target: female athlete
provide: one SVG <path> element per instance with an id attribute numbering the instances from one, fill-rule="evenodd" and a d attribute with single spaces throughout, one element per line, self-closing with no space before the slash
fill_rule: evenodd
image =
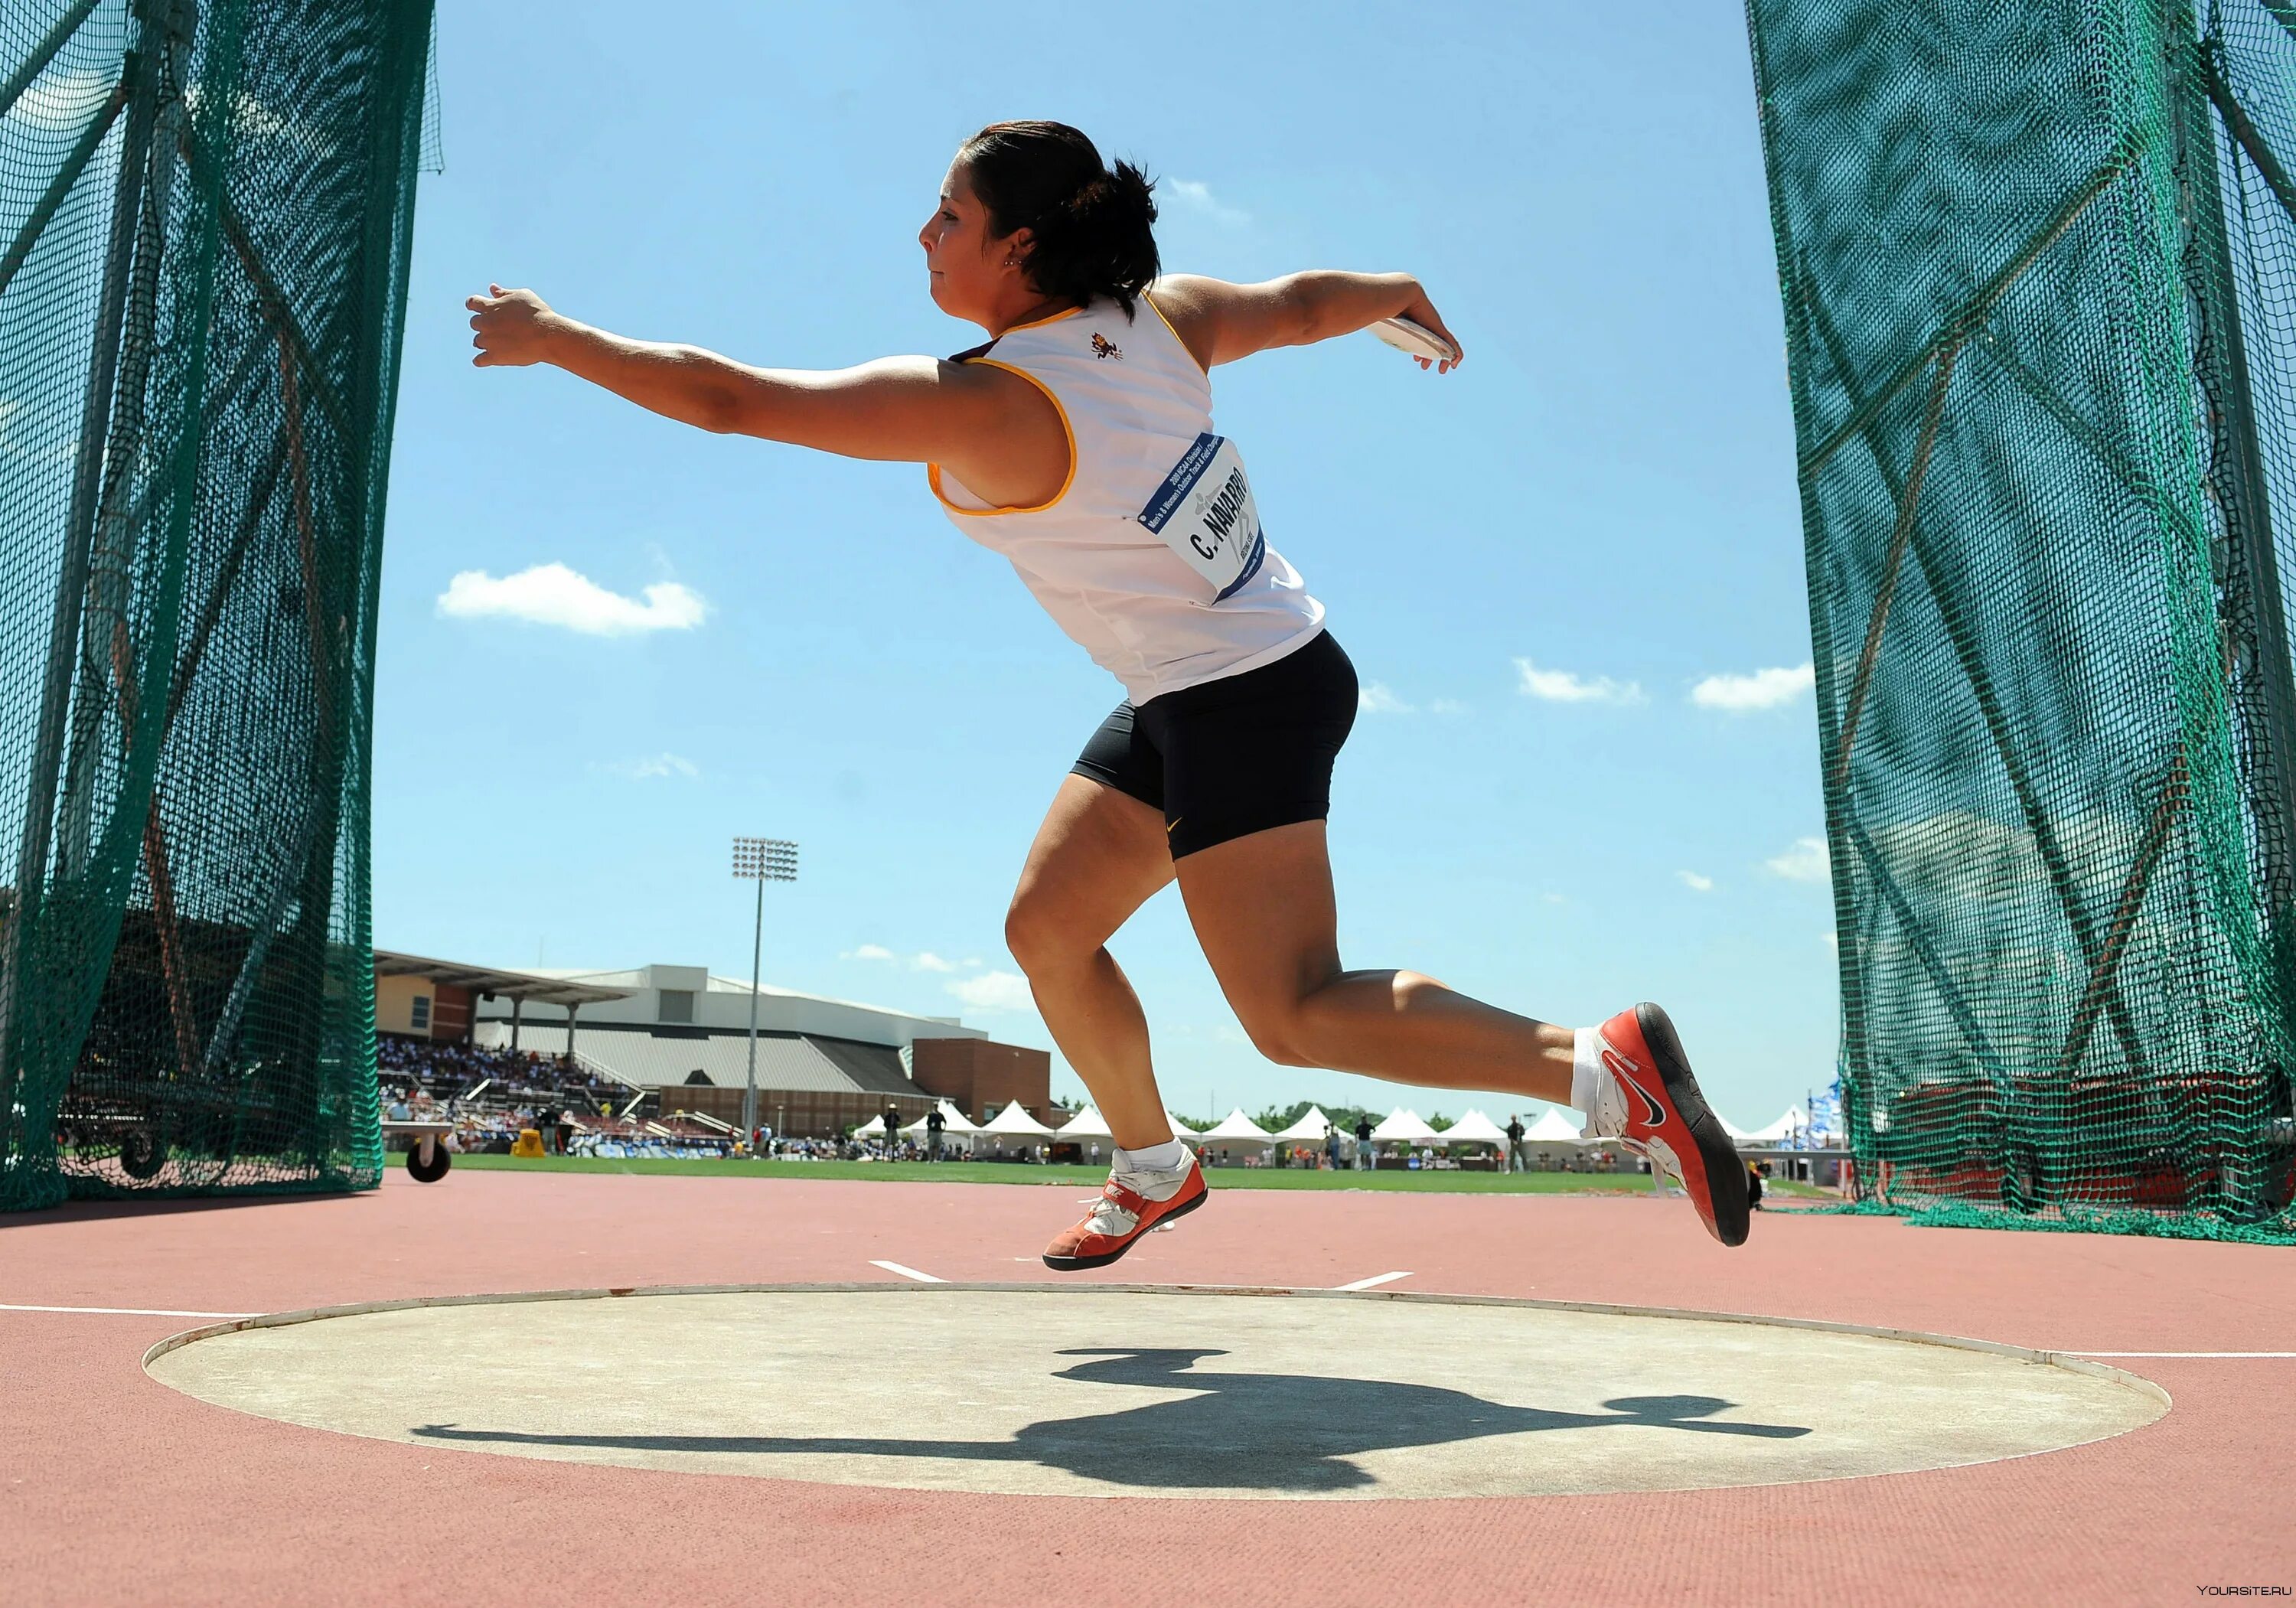
<path id="1" fill-rule="evenodd" d="M 1270 349 L 1327 340 L 1400 315 L 1459 345 L 1412 276 L 1313 270 L 1253 285 L 1160 272 L 1151 182 L 1128 162 L 1109 169 L 1084 134 L 1057 122 L 1006 122 L 988 127 L 959 149 L 919 238 L 935 304 L 990 339 L 947 360 L 903 356 L 829 372 L 755 368 L 690 346 L 643 342 L 581 324 L 521 288 L 469 298 L 479 366 L 552 364 L 661 414 L 716 432 L 750 435 L 858 458 L 922 463 L 942 508 L 964 534 L 1004 556 L 1060 627 L 1122 684 L 1126 693 L 1059 786 L 1021 871 L 1004 931 L 1050 1032 L 1095 1100 L 1117 1143 L 1111 1176 L 1089 1215 L 1053 1239 L 1043 1259 L 1061 1271 L 1113 1263 L 1144 1233 L 1204 1203 L 1201 1169 L 1168 1127 L 1141 1005 L 1105 944 L 1147 898 L 1177 877 L 1189 919 L 1228 1001 L 1259 1052 L 1283 1065 L 1339 1069 L 1408 1083 L 1533 1096 L 1587 1112 L 1589 1134 L 1632 1147 L 1681 1181 L 1709 1232 L 1732 1246 L 1748 1235 L 1747 1176 L 1698 1087 L 1666 1013 L 1645 1002 L 1592 1029 L 1554 1026 L 1482 1004 L 1414 971 L 1342 969 L 1326 840 L 1330 776 L 1359 702 L 1354 669 L 1294 568 L 1265 542 L 1240 452 L 1213 430 L 1209 371 Z"/>

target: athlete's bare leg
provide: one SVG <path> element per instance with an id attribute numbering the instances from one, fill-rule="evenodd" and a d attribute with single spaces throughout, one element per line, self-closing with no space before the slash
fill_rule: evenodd
<path id="1" fill-rule="evenodd" d="M 1343 971 L 1335 940 L 1335 902 L 1324 823 L 1316 820 L 1262 831 L 1188 855 L 1177 862 L 1177 876 L 1193 929 L 1232 1007 L 1260 1052 L 1281 1064 L 1349 1071 L 1410 1084 L 1517 1094 L 1568 1105 L 1571 1095 L 1573 1030 L 1516 1015 L 1456 992 L 1431 977 L 1406 970 Z"/>
<path id="2" fill-rule="evenodd" d="M 1029 852 L 1005 923 L 1006 944 L 1028 977 L 1039 1011 L 1062 1052 L 1086 1085 L 1118 1146 L 1136 1150 L 1164 1143 L 1173 1136 L 1152 1073 L 1147 1022 L 1137 997 L 1104 943 L 1144 901 L 1173 878 L 1173 865 L 1161 812 L 1111 787 L 1071 773 L 1063 780 Z"/>

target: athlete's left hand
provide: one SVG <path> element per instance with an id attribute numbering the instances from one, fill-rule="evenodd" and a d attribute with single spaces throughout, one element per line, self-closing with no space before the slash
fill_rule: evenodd
<path id="1" fill-rule="evenodd" d="M 1435 365 L 1444 373 L 1460 365 L 1464 359 L 1464 346 L 1447 326 L 1423 289 L 1413 304 L 1405 309 L 1401 316 L 1439 335 L 1447 341 L 1459 357 L 1436 365 L 1434 360 L 1423 357 L 1414 357 L 1423 370 Z"/>
<path id="2" fill-rule="evenodd" d="M 465 300 L 474 334 L 474 365 L 526 365 L 547 360 L 545 347 L 558 315 L 533 291 L 489 285 L 490 295 L 473 295 Z"/>

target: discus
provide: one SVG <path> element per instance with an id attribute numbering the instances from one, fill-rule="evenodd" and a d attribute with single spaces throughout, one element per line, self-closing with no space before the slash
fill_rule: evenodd
<path id="1" fill-rule="evenodd" d="M 1377 322 L 1371 326 L 1372 332 L 1385 343 L 1413 357 L 1431 361 L 1456 363 L 1459 357 L 1458 350 L 1447 340 L 1424 326 L 1405 317 L 1398 316 Z"/>

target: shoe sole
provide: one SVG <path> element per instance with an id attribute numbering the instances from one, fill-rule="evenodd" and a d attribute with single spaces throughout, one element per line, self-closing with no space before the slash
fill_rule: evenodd
<path id="1" fill-rule="evenodd" d="M 1712 1216 L 1711 1230 L 1723 1244 L 1734 1247 L 1744 1243 L 1750 1233 L 1750 1210 L 1744 1168 L 1727 1133 L 1704 1101 L 1671 1021 L 1662 1008 L 1647 1001 L 1636 1006 L 1636 1021 L 1645 1044 L 1656 1062 L 1669 1098 L 1698 1149 Z"/>
<path id="2" fill-rule="evenodd" d="M 1210 1198 L 1207 1190 L 1197 1194 L 1189 1202 L 1158 1218 L 1155 1222 L 1138 1229 L 1114 1251 L 1102 1255 L 1084 1257 L 1056 1257 L 1048 1253 L 1042 1257 L 1045 1265 L 1055 1271 L 1078 1271 L 1108 1266 L 1120 1259 L 1135 1243 L 1150 1233 L 1188 1214 L 1201 1206 Z"/>

